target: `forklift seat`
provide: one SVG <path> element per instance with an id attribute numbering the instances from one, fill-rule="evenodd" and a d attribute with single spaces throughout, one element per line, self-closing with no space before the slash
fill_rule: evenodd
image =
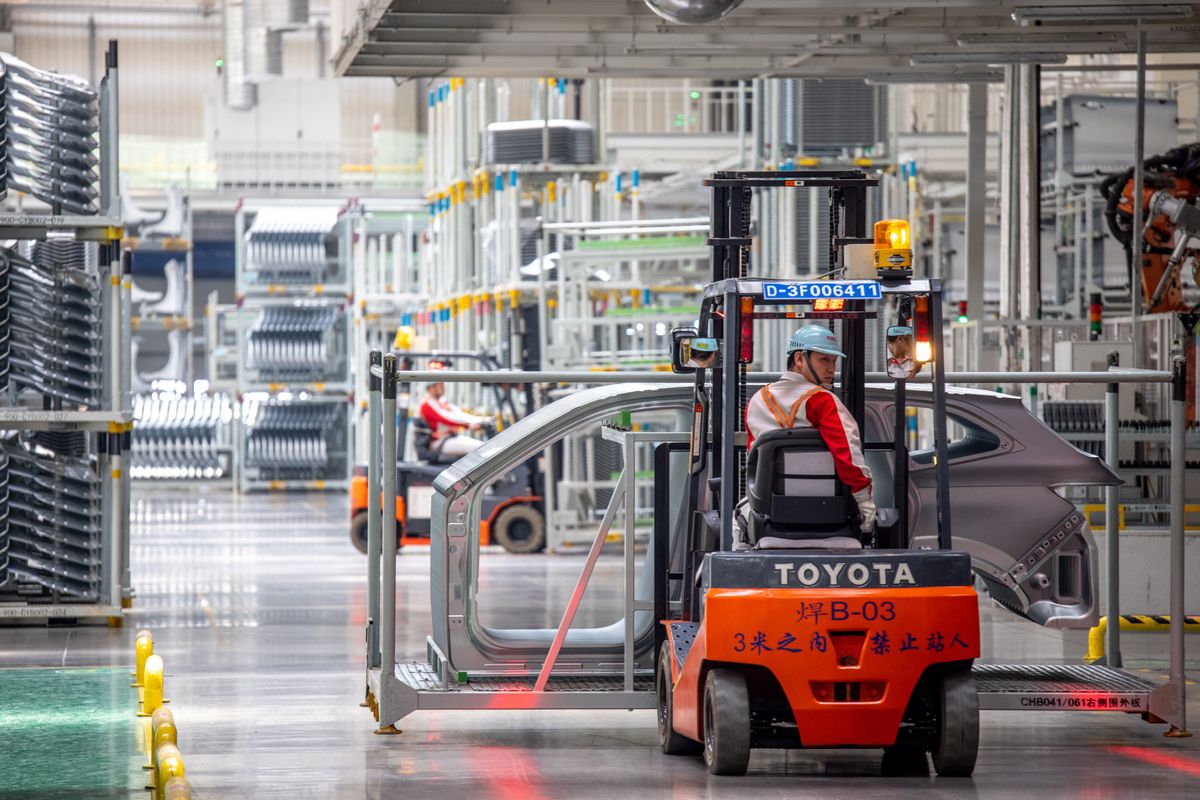
<path id="1" fill-rule="evenodd" d="M 794 428 L 770 431 L 756 439 L 750 451 L 747 466 L 748 533 L 749 543 L 760 549 L 767 547 L 846 547 L 861 548 L 857 505 L 850 491 L 837 476 L 832 455 L 818 431 L 812 428 Z"/>
<path id="2" fill-rule="evenodd" d="M 433 465 L 447 464 L 455 462 L 456 458 L 443 459 L 441 453 L 441 445 L 445 441 L 435 444 L 433 440 L 433 430 L 422 416 L 418 414 L 409 419 L 413 435 L 413 442 L 415 454 L 418 460 Z"/>

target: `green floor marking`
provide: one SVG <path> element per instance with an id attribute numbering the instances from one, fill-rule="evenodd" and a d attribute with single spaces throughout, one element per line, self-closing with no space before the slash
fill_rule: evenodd
<path id="1" fill-rule="evenodd" d="M 0 788 L 0 798 L 111 798 L 140 797 L 146 778 L 139 766 L 142 762 L 135 731 L 137 698 L 128 667 L 89 669 L 20 669 L 0 670 Z"/>

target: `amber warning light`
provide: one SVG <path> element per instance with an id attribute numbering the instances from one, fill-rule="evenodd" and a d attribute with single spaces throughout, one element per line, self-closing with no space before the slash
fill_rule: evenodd
<path id="1" fill-rule="evenodd" d="M 893 219 L 876 222 L 874 228 L 874 265 L 879 270 L 910 270 L 912 265 L 911 233 L 909 223 L 905 220 Z"/>

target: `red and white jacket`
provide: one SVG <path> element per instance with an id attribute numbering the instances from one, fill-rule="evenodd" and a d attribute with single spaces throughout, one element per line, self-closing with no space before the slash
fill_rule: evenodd
<path id="1" fill-rule="evenodd" d="M 456 435 L 472 424 L 486 422 L 487 418 L 474 415 L 461 410 L 456 406 L 443 400 L 436 399 L 426 393 L 421 401 L 418 411 L 434 433 L 432 438 L 436 441 L 448 436 Z"/>
<path id="2" fill-rule="evenodd" d="M 871 487 L 873 477 L 865 463 L 858 425 L 848 410 L 835 394 L 810 382 L 798 373 L 789 371 L 783 374 L 780 380 L 765 387 L 755 394 L 748 404 L 745 419 L 751 446 L 754 439 L 771 430 L 799 427 L 813 427 L 818 430 L 833 456 L 838 477 L 853 493 Z"/>

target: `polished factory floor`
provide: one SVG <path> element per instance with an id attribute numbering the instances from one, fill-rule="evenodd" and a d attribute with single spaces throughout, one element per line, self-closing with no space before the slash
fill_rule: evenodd
<path id="1" fill-rule="evenodd" d="M 150 628 L 167 667 L 166 690 L 178 723 L 186 769 L 197 798 L 498 798 L 856 798 L 1197 798 L 1200 794 L 1200 738 L 1164 740 L 1162 728 L 1128 715 L 1064 712 L 984 713 L 980 759 L 973 779 L 882 778 L 875 751 L 756 751 L 745 778 L 710 778 L 699 759 L 666 757 L 657 750 L 653 712 L 421 712 L 401 722 L 402 736 L 378 736 L 362 698 L 365 562 L 346 540 L 346 498 L 341 495 L 234 495 L 224 491 L 152 489 L 138 484 L 134 499 L 133 576 L 138 599 L 124 627 L 0 628 L 0 799 L 146 798 L 132 738 L 132 695 L 125 683 L 137 628 Z M 515 624 L 553 624 L 553 608 L 562 608 L 582 564 L 582 556 L 514 556 L 487 553 L 485 587 L 493 614 Z M 1044 631 L 983 603 L 985 660 L 1079 662 L 1085 636 Z M 397 650 L 402 656 L 423 654 L 429 614 L 426 553 L 416 548 L 399 557 Z M 1162 635 L 1125 636 L 1127 663 L 1152 679 L 1160 679 L 1167 641 Z M 606 597 L 584 607 L 582 621 L 604 621 Z M 619 564 L 602 561 L 598 580 L 620 576 Z M 1200 729 L 1200 691 L 1193 690 L 1191 720 Z M 38 738 L 30 729 L 56 732 Z"/>

